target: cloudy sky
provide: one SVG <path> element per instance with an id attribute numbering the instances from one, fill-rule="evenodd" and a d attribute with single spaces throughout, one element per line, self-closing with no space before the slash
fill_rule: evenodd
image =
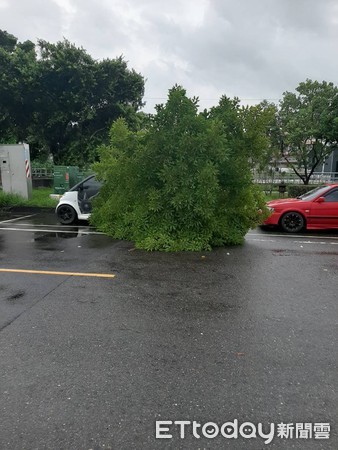
<path id="1" fill-rule="evenodd" d="M 238 96 L 244 103 L 253 104 L 265 98 L 278 101 L 286 90 L 294 90 L 299 83 L 307 78 L 320 81 L 326 80 L 338 84 L 338 0 L 8 0 L 0 0 L 0 28 L 18 37 L 21 42 L 28 39 L 35 41 L 40 38 L 53 42 L 66 38 L 78 46 L 82 46 L 95 58 L 115 58 L 123 53 L 130 66 L 147 78 L 145 97 L 147 104 L 144 110 L 152 112 L 154 104 L 165 102 L 168 90 L 176 83 L 183 85 L 187 90 L 189 96 L 199 96 L 201 108 L 216 105 L 221 95 Z"/>

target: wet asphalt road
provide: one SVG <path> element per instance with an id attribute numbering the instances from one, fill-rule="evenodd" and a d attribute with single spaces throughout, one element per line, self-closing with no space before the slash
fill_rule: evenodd
<path id="1" fill-rule="evenodd" d="M 0 222 L 0 268 L 107 274 L 116 274 L 112 279 L 81 276 L 41 274 L 0 273 L 0 449 L 7 449 L 262 449 L 337 449 L 337 349 L 338 233 L 307 233 L 298 237 L 255 230 L 249 233 L 244 246 L 219 249 L 209 253 L 147 253 L 133 249 L 132 243 L 115 241 L 82 224 L 75 228 L 59 227 L 53 215 L 36 214 L 30 217 L 1 217 Z M 331 423 L 330 439 L 282 439 L 276 436 L 268 446 L 261 437 L 230 439 L 220 436 L 213 438 L 194 437 L 189 424 L 182 440 L 177 426 L 170 426 L 171 439 L 155 439 L 155 421 L 196 421 L 202 425 L 210 421 L 220 425 L 235 419 L 242 422 L 262 423 L 267 432 L 271 423 Z"/>

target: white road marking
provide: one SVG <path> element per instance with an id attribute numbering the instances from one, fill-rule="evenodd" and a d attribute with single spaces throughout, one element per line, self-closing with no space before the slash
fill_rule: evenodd
<path id="1" fill-rule="evenodd" d="M 276 240 L 268 239 L 261 239 L 257 238 L 249 239 L 251 238 L 246 238 L 246 240 L 254 241 L 265 242 L 276 242 Z"/>
<path id="2" fill-rule="evenodd" d="M 46 229 L 28 228 L 24 228 L 4 227 L 0 227 L 0 230 L 7 231 L 11 231 L 32 232 L 38 232 L 55 233 L 59 232 L 60 233 L 76 234 L 95 235 L 105 235 L 105 233 L 99 232 L 88 231 L 82 230 L 74 231 L 59 229 L 54 230 Z"/>
<path id="3" fill-rule="evenodd" d="M 32 215 L 28 215 L 15 218 L 2 221 L 0 221 L 0 224 L 5 223 L 13 222 L 14 221 L 23 219 L 31 217 L 36 216 L 36 214 L 30 214 Z"/>
<path id="4" fill-rule="evenodd" d="M 94 230 L 94 227 L 87 226 L 69 225 L 70 226 L 64 225 L 56 225 L 42 224 L 22 223 L 17 223 L 16 226 L 37 227 L 42 227 L 57 228 L 62 229 L 66 228 L 70 228 L 74 229 L 74 228 L 87 230 Z M 1 225 L 1 221 L 0 223 Z"/>
<path id="5" fill-rule="evenodd" d="M 338 242 L 332 242 L 314 241 L 300 241 L 294 240 L 291 242 L 298 244 L 306 244 L 329 245 L 338 245 Z M 277 242 L 276 240 L 268 239 L 263 239 L 253 238 L 251 239 L 250 237 L 245 239 L 248 241 L 269 242 Z M 303 245 L 300 246 L 303 247 Z"/>
<path id="6" fill-rule="evenodd" d="M 303 238 L 306 239 L 325 239 L 338 240 L 338 235 L 337 237 L 333 236 L 324 236 L 304 235 L 295 234 L 297 235 L 286 234 L 271 234 L 269 236 L 276 237 L 288 238 L 295 239 Z M 258 233 L 248 233 L 247 236 L 267 236 L 269 235 L 267 235 Z"/>
<path id="7" fill-rule="evenodd" d="M 326 245 L 327 243 L 328 242 L 320 241 L 295 241 L 297 240 L 293 241 L 293 242 L 301 244 L 315 244 Z"/>

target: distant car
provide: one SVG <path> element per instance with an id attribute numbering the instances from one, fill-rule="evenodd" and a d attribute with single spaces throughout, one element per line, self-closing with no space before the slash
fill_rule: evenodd
<path id="1" fill-rule="evenodd" d="M 88 220 L 91 214 L 92 206 L 91 202 L 93 198 L 97 196 L 102 185 L 95 177 L 95 175 L 91 175 L 63 194 L 56 208 L 56 214 L 60 223 L 66 225 L 71 225 L 77 220 Z"/>
<path id="2" fill-rule="evenodd" d="M 281 199 L 269 201 L 267 205 L 272 213 L 264 223 L 264 226 L 274 225 L 279 226 L 285 231 L 289 233 L 296 233 L 306 229 L 311 230 L 334 229 L 338 229 L 338 184 L 332 184 L 319 187 L 304 194 L 296 198 Z"/>

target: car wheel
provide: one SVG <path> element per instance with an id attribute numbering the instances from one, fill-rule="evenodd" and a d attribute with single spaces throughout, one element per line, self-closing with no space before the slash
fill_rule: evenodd
<path id="1" fill-rule="evenodd" d="M 57 217 L 61 224 L 68 225 L 74 223 L 77 218 L 77 216 L 76 212 L 72 206 L 64 204 L 66 205 L 61 205 L 57 210 Z"/>
<path id="2" fill-rule="evenodd" d="M 297 233 L 304 229 L 305 225 L 305 219 L 300 213 L 291 211 L 283 215 L 281 219 L 280 224 L 282 228 L 285 232 L 292 233 Z"/>

